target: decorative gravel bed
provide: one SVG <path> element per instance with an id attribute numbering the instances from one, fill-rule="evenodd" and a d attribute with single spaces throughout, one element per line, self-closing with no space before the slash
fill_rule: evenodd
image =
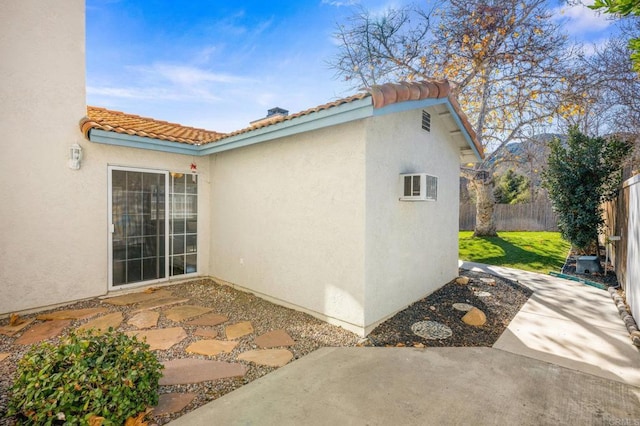
<path id="1" fill-rule="evenodd" d="M 461 270 L 461 275 L 470 278 L 470 282 L 464 286 L 452 281 L 425 298 L 418 301 L 378 326 L 368 335 L 367 346 L 413 346 L 417 347 L 492 346 L 532 293 L 531 290 L 510 280 L 481 273 Z M 466 312 L 463 308 L 468 308 L 458 304 L 467 304 L 482 310 L 486 316 L 486 323 L 479 327 L 465 324 L 462 319 Z M 411 327 L 420 322 L 438 323 L 451 329 L 451 334 L 442 332 L 443 327 L 431 324 L 436 334 L 430 339 L 417 334 Z"/>
<path id="2" fill-rule="evenodd" d="M 532 292 L 514 282 L 480 273 L 461 271 L 462 275 L 472 278 L 468 285 L 449 283 L 426 298 L 417 302 L 377 327 L 366 340 L 339 327 L 333 326 L 300 312 L 279 306 L 226 285 L 217 284 L 209 280 L 199 280 L 162 287 L 177 297 L 190 300 L 184 304 L 212 307 L 215 313 L 227 316 L 229 321 L 214 328 L 223 340 L 225 326 L 243 321 L 250 321 L 255 333 L 235 340 L 239 343 L 232 352 L 216 355 L 213 360 L 243 363 L 248 367 L 245 377 L 185 385 L 160 386 L 160 394 L 178 392 L 183 393 L 192 392 L 198 396 L 180 412 L 159 416 L 151 415 L 150 424 L 162 425 L 277 369 L 237 360 L 238 354 L 257 348 L 254 341 L 255 336 L 274 330 L 283 329 L 295 340 L 295 345 L 288 348 L 296 360 L 321 347 L 369 345 L 378 346 L 491 346 Z M 13 343 L 19 335 L 12 337 L 0 335 L 0 353 L 11 353 L 8 359 L 0 362 L 0 424 L 14 425 L 16 418 L 5 418 L 8 400 L 8 391 L 13 381 L 18 361 L 30 347 Z M 184 358 L 213 359 L 205 356 L 186 353 L 185 348 L 201 338 L 194 336 L 197 326 L 175 323 L 161 314 L 157 328 L 182 326 L 189 337 L 167 350 L 159 350 L 155 352 L 160 361 Z M 122 311 L 126 319 L 132 316 L 135 306 L 114 306 L 103 303 L 99 298 L 66 305 L 50 311 L 99 307 L 106 307 L 112 312 Z M 453 303 L 467 303 L 480 309 L 486 314 L 487 322 L 483 327 L 468 326 L 460 320 L 466 311 L 453 308 Z M 436 337 L 446 336 L 450 328 L 451 337 L 431 339 L 420 337 L 411 331 L 411 326 L 420 321 L 440 323 L 445 326 L 428 323 L 417 326 L 421 334 L 435 332 Z M 120 331 L 135 330 L 125 320 L 120 327 Z M 74 320 L 71 327 L 75 328 L 89 320 Z M 478 297 L 475 292 L 488 292 L 490 296 Z M 0 321 L 0 326 L 9 323 L 6 319 Z M 48 341 L 55 344 L 59 338 L 52 338 Z M 27 320 L 38 314 L 24 316 Z"/>

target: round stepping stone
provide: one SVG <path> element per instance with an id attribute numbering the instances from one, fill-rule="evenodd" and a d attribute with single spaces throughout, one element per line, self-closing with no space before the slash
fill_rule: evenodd
<path id="1" fill-rule="evenodd" d="M 160 313 L 153 311 L 143 311 L 130 318 L 127 323 L 139 329 L 151 328 L 156 326 L 159 318 Z"/>
<path id="2" fill-rule="evenodd" d="M 214 356 L 223 353 L 228 353 L 232 352 L 234 348 L 238 345 L 238 342 L 229 341 L 211 340 L 202 340 L 194 343 L 190 345 L 186 348 L 186 352 L 193 353 L 210 356 Z"/>
<path id="3" fill-rule="evenodd" d="M 71 324 L 71 320 L 58 320 L 54 321 L 49 321 L 35 325 L 23 333 L 15 342 L 16 344 L 27 345 L 35 343 L 55 337 L 60 335 L 64 328 L 65 328 Z"/>
<path id="4" fill-rule="evenodd" d="M 291 346 L 295 345 L 295 341 L 293 340 L 285 330 L 280 329 L 268 332 L 260 336 L 255 338 L 256 345 L 262 348 L 271 348 L 276 347 Z"/>
<path id="5" fill-rule="evenodd" d="M 495 279 L 491 278 L 481 278 L 480 281 L 485 284 L 490 286 L 494 286 L 496 283 Z"/>
<path id="6" fill-rule="evenodd" d="M 228 321 L 228 317 L 221 315 L 213 313 L 209 313 L 201 316 L 193 320 L 184 323 L 188 325 L 203 326 L 215 326 L 223 323 Z"/>
<path id="7" fill-rule="evenodd" d="M 459 311 L 467 312 L 474 308 L 475 307 L 471 305 L 466 303 L 455 303 L 451 306 L 455 309 Z"/>
<path id="8" fill-rule="evenodd" d="M 184 305 L 182 306 L 175 307 L 165 312 L 165 316 L 169 319 L 176 322 L 181 322 L 210 312 L 214 309 L 201 306 L 193 305 Z"/>
<path id="9" fill-rule="evenodd" d="M 78 320 L 83 319 L 87 319 L 108 311 L 106 308 L 85 308 L 87 309 L 68 310 L 58 311 L 45 314 L 38 315 L 36 318 L 39 320 L 58 320 L 73 319 Z"/>
<path id="10" fill-rule="evenodd" d="M 115 312 L 94 319 L 79 327 L 78 328 L 79 332 L 81 330 L 95 329 L 98 333 L 102 333 L 107 332 L 110 328 L 117 329 L 123 321 L 123 312 Z"/>
<path id="11" fill-rule="evenodd" d="M 247 321 L 231 325 L 226 327 L 225 331 L 227 339 L 231 340 L 250 334 L 254 332 L 251 322 Z"/>
<path id="12" fill-rule="evenodd" d="M 153 410 L 153 415 L 156 416 L 178 412 L 185 408 L 190 403 L 194 400 L 197 394 L 193 393 L 169 393 L 160 395 L 158 405 Z"/>
<path id="13" fill-rule="evenodd" d="M 452 335 L 452 330 L 447 326 L 441 323 L 433 321 L 423 321 L 415 323 L 411 326 L 412 332 L 417 335 L 426 339 L 434 340 L 439 339 L 446 339 Z"/>
<path id="14" fill-rule="evenodd" d="M 475 291 L 474 294 L 477 297 L 488 297 L 492 296 L 492 294 L 488 292 L 484 291 Z"/>
<path id="15" fill-rule="evenodd" d="M 260 350 L 251 350 L 243 353 L 238 356 L 237 359 L 255 363 L 256 364 L 274 367 L 281 367 L 285 365 L 293 358 L 293 354 L 289 351 L 285 349 L 264 349 Z"/>
<path id="16" fill-rule="evenodd" d="M 171 327 L 173 328 L 168 328 L 153 330 L 131 331 L 124 333 L 130 336 L 136 336 L 139 340 L 143 340 L 150 345 L 150 350 L 165 350 L 187 338 L 187 334 L 182 327 Z"/>
<path id="17" fill-rule="evenodd" d="M 179 359 L 163 362 L 164 368 L 162 371 L 163 375 L 159 381 L 159 385 L 189 384 L 215 380 L 232 377 L 241 377 L 245 375 L 247 371 L 247 367 L 239 363 L 232 363 L 217 361 L 187 358 L 185 359 Z"/>

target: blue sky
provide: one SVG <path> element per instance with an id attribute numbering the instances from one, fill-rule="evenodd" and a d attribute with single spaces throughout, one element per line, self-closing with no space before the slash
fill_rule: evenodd
<path id="1" fill-rule="evenodd" d="M 243 128 L 251 121 L 265 116 L 267 109 L 277 106 L 287 109 L 292 113 L 316 106 L 354 93 L 349 85 L 334 77 L 334 73 L 327 65 L 327 61 L 338 52 L 332 37 L 336 24 L 352 14 L 356 3 L 374 11 L 404 4 L 406 0 L 297 0 L 247 1 L 191 0 L 183 2 L 164 0 L 86 0 L 87 98 L 88 104 L 226 133 Z M 573 7 L 563 6 L 553 10 L 571 37 L 593 43 L 600 43 L 612 22 L 582 6 Z"/>

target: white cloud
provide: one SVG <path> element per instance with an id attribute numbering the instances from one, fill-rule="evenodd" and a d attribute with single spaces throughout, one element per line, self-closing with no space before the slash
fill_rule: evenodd
<path id="1" fill-rule="evenodd" d="M 562 23 L 564 28 L 570 35 L 591 38 L 595 33 L 606 30 L 613 22 L 602 14 L 589 8 L 583 4 L 575 4 L 570 6 L 564 6 L 553 9 L 552 12 L 556 20 Z"/>
<path id="2" fill-rule="evenodd" d="M 349 6 L 353 6 L 360 3 L 359 0 L 322 0 L 321 3 L 337 7 Z"/>

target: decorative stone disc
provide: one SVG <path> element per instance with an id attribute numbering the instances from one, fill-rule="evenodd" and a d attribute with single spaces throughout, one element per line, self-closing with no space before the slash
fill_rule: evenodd
<path id="1" fill-rule="evenodd" d="M 492 296 L 492 294 L 488 292 L 484 291 L 475 291 L 474 294 L 477 297 L 488 297 Z"/>
<path id="2" fill-rule="evenodd" d="M 432 321 L 423 321 L 415 323 L 410 327 L 413 333 L 423 338 L 432 340 L 439 339 L 446 339 L 452 335 L 452 330 L 444 324 L 438 322 Z"/>
<path id="3" fill-rule="evenodd" d="M 459 311 L 467 312 L 471 310 L 474 306 L 471 305 L 466 303 L 455 303 L 451 306 L 455 309 Z"/>

